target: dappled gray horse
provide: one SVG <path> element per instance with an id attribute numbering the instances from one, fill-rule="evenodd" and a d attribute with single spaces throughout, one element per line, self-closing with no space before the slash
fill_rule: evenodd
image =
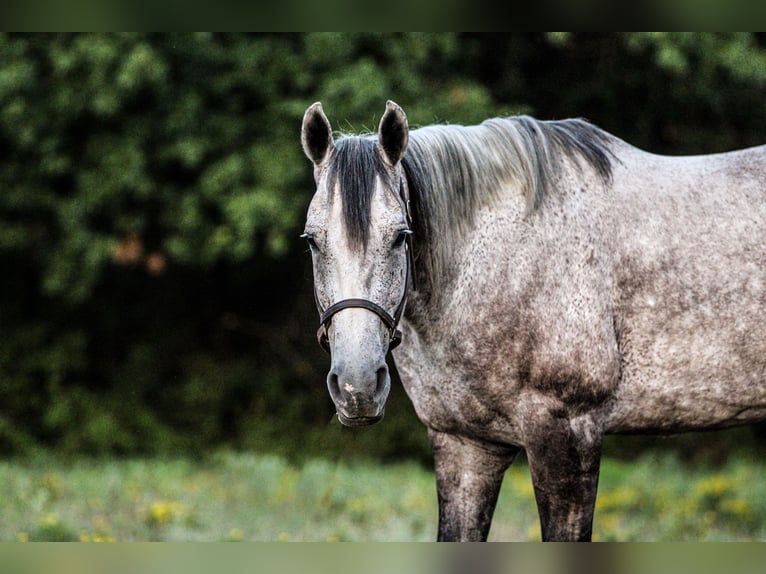
<path id="1" fill-rule="evenodd" d="M 308 210 L 305 233 L 312 252 L 316 301 L 321 314 L 319 340 L 332 354 L 327 384 L 341 423 L 354 427 L 381 420 L 390 385 L 386 353 L 402 339 L 393 356 L 407 394 L 428 431 L 434 455 L 439 505 L 439 540 L 486 540 L 504 472 L 522 447 L 527 453 L 544 540 L 588 540 L 591 534 L 602 438 L 607 433 L 667 433 L 726 427 L 766 419 L 766 147 L 708 156 L 670 157 L 648 154 L 579 119 L 544 123 L 527 117 L 488 120 L 478 126 L 430 126 L 410 131 L 402 108 L 389 101 L 376 135 L 335 139 L 319 102 L 307 109 L 302 126 L 302 148 L 312 161 L 317 189 Z"/>

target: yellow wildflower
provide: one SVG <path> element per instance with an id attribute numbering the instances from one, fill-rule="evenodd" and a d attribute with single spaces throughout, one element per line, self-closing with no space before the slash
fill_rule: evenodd
<path id="1" fill-rule="evenodd" d="M 151 525 L 157 526 L 170 523 L 179 518 L 185 512 L 185 506 L 181 503 L 170 501 L 159 501 L 152 504 L 149 509 L 147 517 L 147 522 Z"/>
<path id="2" fill-rule="evenodd" d="M 45 528 L 48 527 L 54 527 L 60 525 L 60 520 L 58 516 L 54 513 L 50 513 L 42 517 L 40 521 L 40 525 Z"/>
<path id="3" fill-rule="evenodd" d="M 227 541 L 236 542 L 241 542 L 244 538 L 244 533 L 241 529 L 237 528 L 232 528 L 229 532 L 226 538 Z"/>

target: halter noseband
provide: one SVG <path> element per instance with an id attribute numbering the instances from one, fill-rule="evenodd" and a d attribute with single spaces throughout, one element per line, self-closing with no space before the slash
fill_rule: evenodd
<path id="1" fill-rule="evenodd" d="M 402 297 L 392 316 L 383 307 L 369 300 L 358 298 L 351 298 L 342 300 L 335 303 L 323 310 L 314 287 L 314 296 L 316 305 L 320 313 L 320 325 L 317 332 L 317 339 L 319 344 L 327 353 L 331 352 L 329 341 L 328 330 L 334 315 L 343 309 L 352 308 L 361 308 L 373 312 L 381 319 L 388 329 L 389 335 L 389 351 L 395 348 L 402 342 L 402 332 L 397 328 L 402 316 L 406 305 L 408 292 L 411 281 L 414 289 L 412 235 L 410 231 L 405 237 L 405 247 L 407 251 L 405 285 Z M 411 219 L 409 199 L 406 188 L 402 183 L 400 190 L 400 196 L 404 203 L 407 224 L 411 229 Z"/>

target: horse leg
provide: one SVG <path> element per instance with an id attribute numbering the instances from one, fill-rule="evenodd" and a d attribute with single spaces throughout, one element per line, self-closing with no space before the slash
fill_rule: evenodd
<path id="1" fill-rule="evenodd" d="M 543 541 L 587 541 L 591 539 L 593 517 L 597 491 L 602 437 L 600 430 L 587 415 L 572 419 L 559 417 L 549 412 L 539 412 L 525 421 L 525 444 L 539 515 Z"/>
<path id="2" fill-rule="evenodd" d="M 481 442 L 429 429 L 429 436 L 434 456 L 439 512 L 438 541 L 486 541 L 504 473 L 520 449 Z"/>

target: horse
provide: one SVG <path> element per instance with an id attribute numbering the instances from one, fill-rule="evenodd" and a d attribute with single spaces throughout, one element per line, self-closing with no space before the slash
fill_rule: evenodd
<path id="1" fill-rule="evenodd" d="M 766 146 L 718 154 L 670 157 L 646 152 L 580 118 L 546 122 L 526 116 L 489 119 L 476 126 L 431 125 L 410 130 L 403 108 L 388 100 L 376 134 L 335 136 L 319 101 L 306 109 L 301 130 L 302 148 L 312 163 L 316 189 L 308 207 L 304 235 L 311 249 L 315 300 L 320 313 L 318 340 L 332 357 L 326 384 L 341 424 L 365 426 L 382 420 L 391 382 L 386 358 L 389 351 L 419 420 L 426 426 L 434 459 L 440 541 L 486 541 L 503 476 L 521 448 L 526 452 L 544 541 L 588 541 L 591 537 L 603 437 L 607 434 L 668 434 L 746 424 L 766 418 Z"/>

